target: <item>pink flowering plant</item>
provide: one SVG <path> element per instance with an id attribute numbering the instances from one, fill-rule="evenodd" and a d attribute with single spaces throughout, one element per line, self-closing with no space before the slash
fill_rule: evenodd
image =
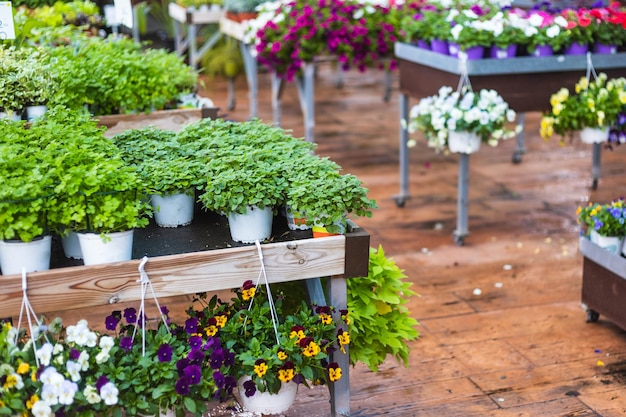
<path id="1" fill-rule="evenodd" d="M 612 2 L 608 7 L 598 7 L 590 9 L 589 13 L 591 20 L 591 26 L 593 39 L 599 43 L 607 45 L 614 45 L 618 47 L 626 44 L 626 8 L 618 2 Z"/>
<path id="2" fill-rule="evenodd" d="M 28 334 L 25 330 L 16 328 L 9 323 L 2 323 L 0 333 L 0 415 L 19 416 L 31 415 L 43 417 L 66 415 L 88 417 L 112 415 L 121 416 L 121 412 L 115 412 L 119 399 L 118 383 L 103 365 L 110 361 L 114 342 L 113 338 L 91 330 L 85 320 L 80 320 L 74 325 L 63 327 L 61 320 L 57 318 L 48 324 L 37 324 L 32 329 L 32 334 Z"/>
<path id="3" fill-rule="evenodd" d="M 218 387 L 214 397 L 228 401 L 239 381 L 244 385 L 238 395 L 253 396 L 257 391 L 277 393 L 282 384 L 323 384 L 340 380 L 342 373 L 341 367 L 330 361 L 330 353 L 346 354 L 345 346 L 351 341 L 346 329 L 347 312 L 327 306 L 309 306 L 305 303 L 289 302 L 284 293 L 277 291 L 273 294 L 274 310 L 270 306 L 270 300 L 264 287 L 257 287 L 250 281 L 245 281 L 241 288 L 234 290 L 235 296 L 227 303 L 215 296 L 208 301 L 205 294 L 199 294 L 196 300 L 202 308 L 192 307 L 188 310 L 189 320 L 207 339 L 208 353 L 211 359 L 211 366 L 215 368 L 214 378 Z M 273 310 L 278 321 L 275 328 L 271 317 Z"/>
<path id="4" fill-rule="evenodd" d="M 173 411 L 178 415 L 190 414 L 196 416 L 201 416 L 207 411 L 206 405 L 211 399 L 215 388 L 211 369 L 202 336 L 195 333 L 195 329 L 173 323 L 169 316 L 169 312 L 165 306 L 161 306 L 161 314 L 151 318 L 139 313 L 133 308 L 127 308 L 123 311 L 115 311 L 105 319 L 106 329 L 115 332 L 115 343 L 111 350 L 112 359 L 104 366 L 119 382 L 119 403 L 127 415 L 159 415 L 160 412 Z"/>
<path id="5" fill-rule="evenodd" d="M 398 38 L 398 25 L 387 20 L 399 19 L 388 6 L 363 4 L 353 0 L 291 0 L 272 10 L 274 14 L 256 33 L 256 49 L 258 61 L 282 77 L 291 80 L 300 75 L 304 65 L 324 56 L 336 55 L 344 71 L 354 66 L 362 71 L 373 62 L 393 55 L 393 44 Z"/>

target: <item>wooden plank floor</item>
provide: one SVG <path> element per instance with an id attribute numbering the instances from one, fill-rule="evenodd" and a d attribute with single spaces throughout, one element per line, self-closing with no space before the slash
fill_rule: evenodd
<path id="1" fill-rule="evenodd" d="M 399 132 L 399 95 L 395 77 L 390 102 L 383 102 L 382 74 L 375 70 L 366 73 L 350 72 L 344 75 L 344 87 L 338 90 L 334 69 L 328 64 L 319 68 L 315 89 L 316 133 L 319 154 L 327 155 L 366 182 L 379 206 L 372 219 L 360 219 L 358 223 L 370 232 L 372 246 L 380 245 L 403 268 L 421 297 L 413 299 L 409 307 L 420 323 L 421 339 L 412 343 L 408 369 L 389 359 L 376 374 L 359 365 L 351 371 L 352 415 L 360 417 L 461 416 L 626 416 L 626 333 L 601 317 L 598 323 L 588 324 L 580 303 L 582 266 L 575 213 L 577 206 L 592 201 L 604 202 L 626 194 L 626 148 L 602 152 L 601 179 L 597 190 L 591 190 L 591 147 L 578 143 L 566 146 L 543 141 L 538 134 L 540 113 L 527 113 L 525 129 L 527 151 L 521 164 L 511 163 L 515 142 L 508 141 L 495 148 L 485 146 L 470 158 L 469 233 L 462 247 L 456 246 L 451 235 L 456 227 L 458 163 L 456 155 L 437 155 L 422 142 L 410 151 L 410 199 L 402 209 L 397 207 L 392 197 L 399 192 L 398 144 Z M 204 91 L 232 120 L 247 120 L 249 113 L 246 83 L 242 77 L 236 85 L 237 108 L 228 112 L 225 84 L 209 80 Z M 304 390 L 298 394 L 297 404 L 286 416 L 329 416 L 324 389 Z M 299 137 L 305 133 L 295 85 L 289 83 L 284 91 L 282 125 Z M 259 74 L 259 117 L 270 124 L 272 117 L 268 74 Z"/>
<path id="2" fill-rule="evenodd" d="M 366 73 L 346 72 L 342 89 L 336 87 L 337 76 L 329 63 L 320 66 L 316 83 L 316 140 L 320 154 L 329 156 L 365 182 L 380 207 L 371 219 L 361 219 L 357 222 L 371 234 L 371 246 L 381 245 L 406 273 L 419 295 L 409 305 L 412 315 L 419 320 L 420 339 L 411 343 L 410 363 L 407 368 L 389 359 L 376 374 L 359 365 L 351 370 L 352 415 L 356 417 L 469 416 L 594 416 L 613 417 L 626 415 L 626 333 L 601 317 L 599 323 L 586 324 L 586 316 L 580 306 L 582 258 L 578 251 L 578 228 L 574 217 L 577 206 L 590 200 L 604 202 L 626 194 L 626 148 L 602 152 L 602 176 L 598 190 L 590 190 L 591 147 L 578 143 L 562 147 L 556 142 L 546 143 L 538 136 L 539 114 L 527 113 L 525 130 L 527 151 L 521 164 L 512 164 L 513 140 L 494 148 L 485 146 L 470 158 L 469 233 L 462 247 L 456 246 L 451 236 L 456 226 L 457 156 L 436 154 L 421 141 L 410 153 L 410 199 L 402 209 L 397 207 L 392 197 L 399 192 L 398 142 L 399 132 L 399 96 L 395 77 L 390 102 L 383 102 L 382 74 L 375 70 Z M 207 80 L 201 94 L 212 98 L 230 120 L 246 120 L 250 114 L 245 80 L 242 76 L 236 83 L 236 109 L 228 111 L 226 82 Z M 330 415 L 328 391 L 323 387 L 300 390 L 296 403 L 285 417 L 325 417 Z M 305 133 L 295 85 L 289 83 L 284 90 L 282 125 L 300 137 Z M 265 72 L 259 75 L 259 117 L 271 124 L 270 78 Z M 171 311 L 177 303 L 184 309 L 188 299 L 167 300 Z M 102 318 L 109 308 L 90 312 Z"/>

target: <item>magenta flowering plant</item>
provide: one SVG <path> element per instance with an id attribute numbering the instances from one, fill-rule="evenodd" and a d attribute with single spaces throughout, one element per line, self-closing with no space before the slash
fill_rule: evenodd
<path id="1" fill-rule="evenodd" d="M 202 416 L 207 410 L 207 402 L 211 401 L 215 387 L 211 369 L 202 336 L 197 334 L 193 326 L 178 325 L 170 320 L 167 308 L 162 305 L 160 316 L 151 318 L 138 314 L 134 308 L 128 308 L 123 311 L 115 311 L 105 319 L 107 330 L 115 331 L 115 343 L 111 351 L 112 359 L 103 366 L 119 381 L 119 406 L 127 415 L 159 415 L 160 412 L 173 411 L 178 415 L 191 414 L 195 416 Z"/>
<path id="2" fill-rule="evenodd" d="M 258 61 L 282 77 L 291 80 L 300 74 L 304 65 L 324 56 L 336 55 L 344 71 L 353 67 L 363 70 L 369 65 L 380 59 L 393 56 L 393 44 L 398 38 L 398 24 L 394 21 L 399 19 L 390 7 L 361 3 L 354 0 L 291 0 L 272 10 L 274 14 L 256 33 L 256 49 Z"/>

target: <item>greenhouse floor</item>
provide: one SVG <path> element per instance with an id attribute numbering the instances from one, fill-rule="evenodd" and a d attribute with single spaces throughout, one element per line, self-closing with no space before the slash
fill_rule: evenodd
<path id="1" fill-rule="evenodd" d="M 342 89 L 336 86 L 337 76 L 330 64 L 323 64 L 317 73 L 315 93 L 316 126 L 315 135 L 319 154 L 326 155 L 363 180 L 380 206 L 373 216 L 356 221 L 371 234 L 371 247 L 381 247 L 405 272 L 420 297 L 413 297 L 407 307 L 419 322 L 420 339 L 412 342 L 408 367 L 389 358 L 375 373 L 360 364 L 351 370 L 351 415 L 356 417 L 467 416 L 626 416 L 626 332 L 601 317 L 597 323 L 586 323 L 586 315 L 580 304 L 583 256 L 578 251 L 579 239 L 575 213 L 577 206 L 591 201 L 606 202 L 626 194 L 626 149 L 603 150 L 599 187 L 591 189 L 591 147 L 578 141 L 561 147 L 557 140 L 546 142 L 538 136 L 540 113 L 527 113 L 525 129 L 527 151 L 519 164 L 512 163 L 513 139 L 493 148 L 485 146 L 470 158 L 469 205 L 469 234 L 461 247 L 453 239 L 457 218 L 458 156 L 437 154 L 420 141 L 410 151 L 410 198 L 401 209 L 393 198 L 399 191 L 398 141 L 399 133 L 399 94 L 395 77 L 390 101 L 383 101 L 382 73 L 375 70 L 365 73 L 345 72 Z M 220 80 L 206 80 L 202 95 L 212 98 L 227 119 L 246 120 L 250 114 L 245 77 L 238 78 L 236 85 L 236 109 L 227 111 L 227 84 Z M 285 417 L 325 417 L 330 415 L 329 396 L 324 386 L 302 391 Z M 304 127 L 295 84 L 287 84 L 284 91 L 282 125 L 298 136 L 304 136 Z M 262 72 L 259 76 L 259 118 L 271 122 L 272 116 L 269 74 Z"/>

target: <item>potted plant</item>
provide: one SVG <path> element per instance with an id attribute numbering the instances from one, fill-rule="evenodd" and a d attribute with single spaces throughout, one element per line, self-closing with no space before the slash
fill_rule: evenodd
<path id="1" fill-rule="evenodd" d="M 442 86 L 436 95 L 424 98 L 416 105 L 412 107 L 408 126 L 409 132 L 423 131 L 427 139 L 428 146 L 440 151 L 447 146 L 452 152 L 471 153 L 479 149 L 481 141 L 496 147 L 499 141 L 513 137 L 519 128 L 510 129 L 507 125 L 514 121 L 516 114 L 495 90 L 483 89 L 477 92 L 470 91 L 466 86 L 456 91 L 448 86 Z"/>
<path id="2" fill-rule="evenodd" d="M 216 387 L 213 375 L 214 371 L 210 357 L 207 352 L 206 341 L 207 337 L 197 330 L 192 330 L 190 326 L 175 323 L 169 315 L 167 307 L 162 305 L 156 315 L 130 307 L 112 312 L 105 320 L 106 329 L 113 334 L 114 343 L 110 351 L 110 360 L 101 365 L 103 369 L 119 381 L 119 401 L 117 407 L 128 415 L 153 416 L 187 415 L 202 416 L 207 412 L 207 403 L 213 400 Z"/>
<path id="3" fill-rule="evenodd" d="M 593 40 L 593 34 L 592 17 L 589 10 L 584 8 L 576 10 L 570 9 L 566 9 L 561 12 L 561 14 L 567 21 L 566 33 L 568 34 L 568 39 L 564 46 L 564 54 L 571 55 L 577 55 L 584 54 L 588 51 L 589 47 Z"/>
<path id="4" fill-rule="evenodd" d="M 621 24 L 626 16 L 626 12 L 619 2 L 613 2 L 607 7 L 595 7 L 588 11 L 591 16 L 592 37 L 595 44 L 594 52 L 599 53 L 616 53 L 618 48 L 624 45 L 626 41 L 626 32 Z"/>
<path id="5" fill-rule="evenodd" d="M 331 361 L 331 352 L 346 354 L 345 347 L 349 342 L 349 335 L 345 326 L 347 312 L 336 311 L 330 306 L 309 306 L 305 303 L 292 302 L 288 309 L 288 296 L 272 287 L 273 295 L 268 296 L 268 286 L 256 286 L 250 281 L 245 281 L 241 288 L 234 290 L 235 296 L 229 301 L 224 301 L 215 296 L 210 300 L 206 300 L 206 295 L 200 294 L 196 301 L 200 302 L 201 310 L 192 305 L 188 312 L 189 317 L 188 324 L 202 330 L 209 336 L 207 341 L 208 353 L 214 359 L 217 366 L 216 381 L 222 381 L 215 397 L 225 400 L 231 397 L 237 383 L 240 400 L 249 411 L 268 413 L 278 413 L 286 411 L 293 400 L 298 386 L 334 382 L 341 378 L 341 370 L 336 363 Z M 261 409 L 254 409 L 254 398 L 267 393 L 275 395 L 287 391 L 291 399 L 280 405 L 265 406 Z"/>
<path id="6" fill-rule="evenodd" d="M 24 122 L 1 119 L 0 128 L 3 132 L 0 139 L 0 174 L 2 181 L 0 188 L 0 258 L 0 266 L 3 274 L 12 274 L 21 273 L 24 266 L 27 272 L 46 270 L 50 267 L 51 239 L 47 215 L 48 209 L 53 206 L 52 193 L 53 178 L 47 166 L 41 163 L 41 151 L 36 145 L 32 130 L 26 128 Z"/>
<path id="7" fill-rule="evenodd" d="M 343 234 L 346 229 L 346 224 L 350 215 L 371 217 L 373 209 L 377 207 L 375 201 L 368 198 L 368 189 L 364 187 L 362 181 L 352 174 L 342 174 L 337 171 L 320 171 L 317 176 L 309 177 L 305 176 L 296 177 L 291 181 L 287 194 L 286 202 L 294 212 L 305 213 L 307 225 L 313 226 L 314 236 L 322 236 L 330 234 Z"/>
<path id="8" fill-rule="evenodd" d="M 577 212 L 578 221 L 581 226 L 581 235 L 589 237 L 592 242 L 605 249 L 618 254 L 622 251 L 623 242 L 626 235 L 626 204 L 623 197 L 615 200 L 608 204 L 590 203 L 585 207 L 578 207 Z"/>
<path id="9" fill-rule="evenodd" d="M 102 365 L 109 361 L 113 342 L 112 338 L 93 331 L 85 320 L 80 320 L 74 325 L 64 327 L 58 318 L 48 323 L 33 323 L 33 333 L 29 334 L 22 329 L 13 328 L 9 323 L 0 323 L 0 378 L 3 382 L 0 404 L 0 412 L 4 415 L 35 415 L 48 416 L 57 414 L 70 415 L 78 415 L 92 417 L 108 414 L 117 405 L 119 391 L 117 382 L 112 375 L 104 370 Z"/>
<path id="10" fill-rule="evenodd" d="M 157 225 L 164 227 L 173 227 L 189 225 L 193 219 L 196 188 L 201 177 L 201 162 L 187 151 L 184 146 L 177 142 L 175 132 L 153 127 L 148 127 L 140 129 L 130 129 L 112 138 L 122 153 L 122 157 L 126 163 L 135 168 L 142 184 L 149 196 Z"/>
<path id="11" fill-rule="evenodd" d="M 600 73 L 593 81 L 584 76 L 575 84 L 573 93 L 564 87 L 552 95 L 550 100 L 551 110 L 544 115 L 541 121 L 540 133 L 545 140 L 556 134 L 560 135 L 563 140 L 567 135 L 572 140 L 574 132 L 580 132 L 581 140 L 586 143 L 594 143 L 605 142 L 608 138 L 610 127 L 616 123 L 619 115 L 626 103 L 626 94 L 623 89 L 626 84 L 626 78 L 619 78 L 609 79 L 605 73 Z"/>
<path id="12" fill-rule="evenodd" d="M 464 53 L 467 59 L 478 59 L 482 58 L 485 48 L 491 46 L 493 42 L 493 32 L 489 30 L 485 23 L 489 17 L 487 9 L 484 9 L 477 5 L 472 6 L 474 7 L 461 9 L 449 9 L 446 20 L 451 26 L 449 34 L 447 38 L 449 45 L 450 55 L 459 57 L 460 53 Z"/>
<path id="13" fill-rule="evenodd" d="M 568 40 L 568 35 L 566 31 L 568 24 L 567 20 L 562 16 L 558 15 L 542 10 L 531 10 L 527 18 L 528 24 L 525 30 L 527 51 L 534 56 L 550 56 L 557 52 L 565 45 Z"/>

